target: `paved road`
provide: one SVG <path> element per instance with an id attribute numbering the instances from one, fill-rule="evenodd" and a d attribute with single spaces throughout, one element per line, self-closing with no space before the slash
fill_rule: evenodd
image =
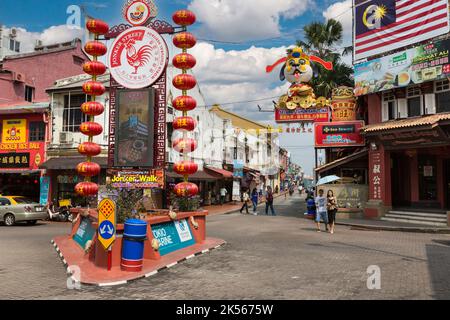
<path id="1" fill-rule="evenodd" d="M 388 232 L 359 231 L 344 227 L 339 227 L 336 234 L 316 233 L 311 221 L 298 218 L 298 211 L 303 212 L 304 200 L 297 197 L 277 200 L 276 209 L 280 215 L 275 217 L 234 214 L 210 217 L 208 221 L 208 235 L 225 239 L 229 243 L 222 248 L 178 265 L 160 273 L 155 277 L 137 281 L 125 286 L 109 288 L 84 287 L 79 291 L 66 289 L 65 271 L 50 242 L 51 237 L 69 230 L 65 224 L 43 224 L 32 227 L 21 226 L 10 228 L 0 226 L 0 299 L 26 298 L 39 299 L 392 299 L 450 299 L 450 237 L 446 235 Z M 381 270 L 381 290 L 367 290 L 367 267 L 377 265 Z"/>

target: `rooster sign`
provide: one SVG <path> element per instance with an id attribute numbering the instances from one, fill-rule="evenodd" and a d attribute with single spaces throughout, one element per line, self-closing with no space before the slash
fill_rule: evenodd
<path id="1" fill-rule="evenodd" d="M 108 61 L 112 77 L 123 87 L 131 89 L 139 89 L 148 87 L 155 83 L 162 75 L 167 66 L 169 57 L 167 46 L 163 38 L 153 29 L 146 27 L 133 27 L 123 32 L 115 40 L 109 53 Z"/>

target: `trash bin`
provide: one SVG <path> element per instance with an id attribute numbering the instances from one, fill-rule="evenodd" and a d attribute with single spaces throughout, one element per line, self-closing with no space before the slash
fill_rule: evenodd
<path id="1" fill-rule="evenodd" d="M 144 248 L 144 244 L 147 239 L 147 222 L 140 220 L 130 219 L 125 222 L 124 227 L 123 241 L 122 246 L 122 250 L 121 269 L 125 271 L 134 272 L 138 272 L 142 271 L 143 266 Z"/>

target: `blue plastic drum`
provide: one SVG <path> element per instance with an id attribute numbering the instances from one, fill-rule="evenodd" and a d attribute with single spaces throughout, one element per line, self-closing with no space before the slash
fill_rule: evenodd
<path id="1" fill-rule="evenodd" d="M 143 269 L 144 247 L 144 243 L 146 239 L 147 228 L 147 224 L 145 221 L 130 219 L 125 222 L 125 226 L 123 239 L 122 246 L 122 255 L 121 266 L 122 270 L 126 271 L 135 272 L 139 272 Z"/>
<path id="2" fill-rule="evenodd" d="M 124 227 L 124 237 L 126 237 L 136 239 L 145 239 L 147 234 L 147 222 L 145 221 L 134 219 L 130 219 L 125 222 Z"/>

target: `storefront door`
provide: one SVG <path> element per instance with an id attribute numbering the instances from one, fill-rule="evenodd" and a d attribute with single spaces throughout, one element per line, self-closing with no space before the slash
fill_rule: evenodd
<path id="1" fill-rule="evenodd" d="M 405 154 L 399 153 L 391 153 L 392 169 L 391 173 L 392 181 L 392 202 L 394 207 L 402 207 L 411 205 L 411 187 L 410 166 L 410 162 L 408 158 Z"/>
<path id="2" fill-rule="evenodd" d="M 449 210 L 450 210 L 450 160 L 445 160 L 447 161 L 444 161 L 445 174 L 446 174 L 445 184 L 446 196 L 446 209 Z"/>

